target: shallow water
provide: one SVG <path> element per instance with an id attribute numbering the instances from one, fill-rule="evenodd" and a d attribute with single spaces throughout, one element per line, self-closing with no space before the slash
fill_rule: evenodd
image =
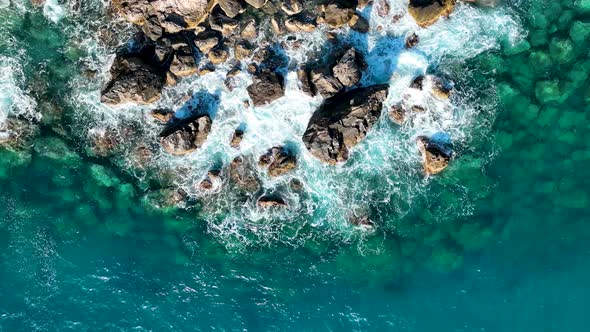
<path id="1" fill-rule="evenodd" d="M 312 113 L 321 101 L 300 94 L 294 74 L 287 75 L 288 95 L 267 108 L 245 109 L 242 103 L 249 78 L 243 75 L 232 93 L 222 88 L 227 67 L 201 78 L 192 78 L 165 92 L 158 106 L 185 107 L 184 95 L 206 91 L 218 96 L 218 103 L 205 98 L 215 119 L 212 133 L 203 149 L 186 158 L 171 158 L 156 148 L 157 125 L 149 120 L 149 107 L 125 106 L 115 110 L 99 104 L 99 94 L 115 47 L 132 33 L 130 27 L 118 27 L 121 36 L 110 37 L 102 2 L 49 2 L 42 8 L 32 8 L 24 1 L 0 7 L 0 124 L 15 116 L 38 120 L 41 128 L 24 152 L 0 149 L 0 270 L 0 330 L 187 330 L 217 328 L 229 330 L 314 330 L 475 331 L 584 331 L 589 294 L 585 281 L 590 277 L 590 222 L 588 181 L 590 92 L 590 34 L 583 33 L 590 23 L 590 10 L 586 1 L 507 1 L 492 9 L 461 5 L 450 18 L 418 32 L 422 40 L 416 50 L 403 51 L 403 35 L 416 28 L 407 15 L 394 25 L 367 9 L 374 30 L 367 36 L 345 31 L 342 36 L 365 54 L 369 66 L 364 83 L 390 82 L 389 105 L 396 102 L 416 73 L 433 72 L 452 79 L 457 90 L 448 104 L 428 98 L 430 113 L 416 116 L 399 129 L 384 116 L 345 166 L 324 167 L 307 154 L 300 138 Z M 226 164 L 239 154 L 257 156 L 279 143 L 288 143 L 298 151 L 299 167 L 289 177 L 277 180 L 263 178 L 266 192 L 282 191 L 290 206 L 284 212 L 265 212 L 255 208 L 255 197 L 243 197 L 225 189 L 215 196 L 200 197 L 194 186 L 213 165 Z M 424 180 L 413 138 L 441 130 L 451 133 L 457 157 L 441 175 Z M 113 157 L 101 158 L 91 151 L 91 135 L 111 130 L 124 140 Z M 303 49 L 286 52 L 291 64 L 301 63 L 324 47 L 322 30 L 306 37 Z M 157 208 L 167 188 L 184 188 L 192 197 L 187 206 Z M 347 220 L 352 215 L 368 215 L 376 225 L 374 233 L 356 229 Z M 241 123 L 248 130 L 240 152 L 229 148 L 230 133 Z M 153 152 L 151 163 L 139 167 L 134 152 L 138 146 L 148 146 Z M 290 178 L 302 179 L 305 189 L 301 194 L 287 189 Z M 392 11 L 403 10 L 403 4 L 391 0 Z M 544 92 L 557 85 L 558 95 Z"/>

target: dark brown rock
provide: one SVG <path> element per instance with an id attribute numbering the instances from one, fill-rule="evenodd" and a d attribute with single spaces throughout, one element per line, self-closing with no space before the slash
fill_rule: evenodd
<path id="1" fill-rule="evenodd" d="M 407 37 L 405 41 L 405 46 L 407 49 L 415 47 L 419 42 L 419 36 L 415 33 L 413 33 Z"/>
<path id="2" fill-rule="evenodd" d="M 230 169 L 230 180 L 239 188 L 246 191 L 251 192 L 256 192 L 260 187 L 260 183 L 255 171 L 250 162 L 242 157 L 237 157 L 231 162 Z"/>
<path id="3" fill-rule="evenodd" d="M 117 57 L 110 70 L 112 78 L 101 94 L 101 102 L 109 104 L 132 103 L 147 104 L 152 103 L 160 97 L 165 80 L 165 72 L 158 68 L 150 64 L 139 56 L 128 58 Z"/>
<path id="4" fill-rule="evenodd" d="M 383 107 L 383 103 L 388 93 L 388 84 L 382 84 L 351 90 L 347 92 L 338 94 L 326 100 L 313 115 L 303 136 L 303 142 L 312 155 L 324 163 L 333 164 L 347 161 L 349 157 L 349 150 L 365 138 L 369 131 L 379 118 Z"/>
<path id="5" fill-rule="evenodd" d="M 279 196 L 273 195 L 264 195 L 259 198 L 257 202 L 257 205 L 262 208 L 268 208 L 281 207 L 283 208 L 287 206 L 287 204 L 283 198 Z"/>
<path id="6" fill-rule="evenodd" d="M 345 52 L 345 53 L 339 60 L 335 67 L 332 70 L 333 74 L 343 85 L 347 87 L 351 87 L 359 83 L 361 79 L 362 75 L 360 65 L 360 60 L 354 48 L 351 48 Z"/>
<path id="7" fill-rule="evenodd" d="M 262 106 L 284 96 L 283 78 L 280 74 L 267 70 L 262 70 L 253 75 L 254 82 L 246 89 L 253 102 L 254 106 Z"/>
<path id="8" fill-rule="evenodd" d="M 203 115 L 195 119 L 181 123 L 170 130 L 166 130 L 162 132 L 161 144 L 167 152 L 173 155 L 186 155 L 196 150 L 204 144 L 210 132 L 212 123 L 211 118 L 207 115 Z"/>

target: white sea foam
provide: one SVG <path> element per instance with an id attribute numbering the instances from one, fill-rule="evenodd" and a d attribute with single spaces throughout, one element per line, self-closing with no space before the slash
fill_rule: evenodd
<path id="1" fill-rule="evenodd" d="M 54 23 L 57 23 L 65 17 L 66 13 L 65 9 L 58 2 L 58 0 L 46 0 L 44 5 L 43 8 L 43 12 L 44 16 Z"/>
<path id="2" fill-rule="evenodd" d="M 326 44 L 324 28 L 298 38 L 300 47 L 284 50 L 290 62 L 291 71 L 286 74 L 286 96 L 264 107 L 249 107 L 243 102 L 249 100 L 246 88 L 252 81 L 248 74 L 239 74 L 235 79 L 236 86 L 231 92 L 224 87 L 225 77 L 230 68 L 222 66 L 212 73 L 183 80 L 177 87 L 165 89 L 161 100 L 151 107 L 127 105 L 111 109 L 99 102 L 100 81 L 107 81 L 109 61 L 113 58 L 93 45 L 94 61 L 103 65 L 98 81 L 73 83 L 76 87 L 73 101 L 81 109 L 81 118 L 92 127 L 120 128 L 129 120 L 138 119 L 146 136 L 141 141 L 157 145 L 158 126 L 148 116 L 149 109 L 166 106 L 184 113 L 187 96 L 205 92 L 216 96 L 215 108 L 210 110 L 214 123 L 207 141 L 201 149 L 186 157 L 172 157 L 161 150 L 155 155 L 151 165 L 161 170 L 177 170 L 174 182 L 192 196 L 202 198 L 210 231 L 230 245 L 242 246 L 251 242 L 266 243 L 280 241 L 294 245 L 303 241 L 301 229 L 309 227 L 348 238 L 351 230 L 349 219 L 376 210 L 370 216 L 382 227 L 390 227 L 391 211 L 400 218 L 410 209 L 415 196 L 428 191 L 428 182 L 421 174 L 420 160 L 415 141 L 416 136 L 443 131 L 449 133 L 455 142 L 467 144 L 479 112 L 476 105 L 466 102 L 466 96 L 458 93 L 449 101 L 436 98 L 428 92 L 408 88 L 414 76 L 428 72 L 445 61 L 461 62 L 489 49 L 497 47 L 501 38 L 517 39 L 521 32 L 519 25 L 505 8 L 486 9 L 460 4 L 450 18 L 441 20 L 428 29 L 420 29 L 407 13 L 405 2 L 390 0 L 391 16 L 380 18 L 370 6 L 363 10 L 364 15 L 371 18 L 371 31 L 367 35 L 345 29 L 339 32 L 340 39 L 351 44 L 364 54 L 368 67 L 361 82 L 365 85 L 389 82 L 390 91 L 382 117 L 365 140 L 354 149 L 350 160 L 345 165 L 327 166 L 314 159 L 305 148 L 301 138 L 310 118 L 322 101 L 321 97 L 310 97 L 301 92 L 297 78 L 293 70 L 297 65 L 313 59 Z M 202 197 L 197 186 L 210 169 L 229 164 L 238 155 L 249 156 L 255 160 L 270 148 L 279 145 L 289 145 L 297 152 L 298 168 L 284 177 L 270 178 L 263 169 L 256 168 L 266 194 L 279 193 L 287 200 L 288 208 L 277 211 L 262 210 L 256 206 L 256 197 L 244 198 L 226 188 L 215 195 Z M 414 115 L 401 127 L 394 126 L 387 117 L 387 108 L 405 98 L 426 107 L 428 111 Z M 230 147 L 230 137 L 237 127 L 244 127 L 246 134 L 238 151 Z M 407 51 L 403 46 L 405 35 L 415 31 L 422 39 L 416 48 Z M 289 185 L 291 179 L 299 179 L 305 184 L 303 193 L 294 192 Z M 395 12 L 403 15 L 396 23 L 390 19 Z M 381 207 L 387 207 L 389 217 L 378 212 Z M 227 170 L 223 174 L 227 186 Z"/>
<path id="3" fill-rule="evenodd" d="M 28 95 L 27 91 L 21 88 L 24 81 L 24 76 L 22 69 L 17 59 L 0 56 L 0 127 L 8 116 L 19 116 L 31 119 L 41 117 L 36 111 L 36 103 L 34 99 Z"/>

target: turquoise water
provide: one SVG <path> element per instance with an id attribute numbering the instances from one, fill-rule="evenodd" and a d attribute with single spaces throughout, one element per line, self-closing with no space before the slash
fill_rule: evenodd
<path id="1" fill-rule="evenodd" d="M 58 18 L 26 5 L 0 9 L 1 109 L 31 120 L 41 113 L 38 129 L 18 145 L 0 149 L 0 311 L 0 330 L 188 330 L 218 328 L 228 330 L 288 330 L 499 331 L 586 331 L 589 293 L 587 281 L 590 276 L 590 222 L 588 181 L 590 92 L 590 9 L 587 1 L 568 1 L 508 2 L 495 9 L 481 9 L 483 21 L 503 10 L 513 18 L 522 39 L 511 40 L 507 34 L 494 34 L 495 46 L 481 53 L 436 56 L 426 35 L 424 48 L 437 72 L 452 78 L 459 90 L 453 101 L 472 112 L 451 118 L 461 123 L 448 126 L 456 138 L 457 157 L 443 174 L 424 181 L 418 170 L 409 170 L 412 156 L 399 149 L 400 157 L 390 159 L 385 151 L 402 143 L 380 143 L 393 131 L 398 139 L 413 134 L 382 120 L 366 147 L 370 153 L 353 155 L 349 172 L 337 173 L 314 167 L 314 172 L 355 187 L 319 192 L 294 197 L 304 202 L 288 213 L 261 217 L 248 210 L 248 200 L 226 194 L 217 200 L 191 199 L 184 208 L 163 204 L 173 188 L 155 168 L 130 167 L 128 145 L 112 157 L 100 157 L 89 148 L 88 127 L 123 124 L 146 131 L 130 111 L 114 124 L 109 112 L 93 114 L 80 101 L 96 90 L 85 69 L 103 70 L 110 48 L 97 41 L 107 22 L 101 4 L 64 4 L 65 10 L 77 14 Z M 338 221 L 339 211 L 325 207 L 366 200 L 360 207 L 378 224 L 374 234 L 348 228 Z M 303 171 L 298 174 L 310 188 L 323 181 Z M 394 39 L 383 42 L 385 51 L 396 45 Z M 385 165 L 403 158 L 410 162 Z M 371 57 L 388 56 L 375 51 Z M 315 166 L 305 160 L 302 168 Z M 358 167 L 367 162 L 373 169 Z"/>

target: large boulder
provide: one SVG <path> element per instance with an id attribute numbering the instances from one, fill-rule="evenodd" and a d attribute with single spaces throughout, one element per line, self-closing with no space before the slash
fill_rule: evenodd
<path id="1" fill-rule="evenodd" d="M 109 104 L 133 103 L 144 104 L 149 104 L 160 98 L 161 91 L 164 86 L 166 76 L 165 72 L 157 66 L 150 63 L 141 56 L 134 56 L 129 58 L 117 57 L 114 62 L 110 70 L 111 76 L 111 80 L 103 90 L 101 94 L 101 102 Z"/>
<path id="2" fill-rule="evenodd" d="M 267 70 L 261 70 L 254 75 L 253 80 L 254 81 L 251 85 L 247 87 L 247 91 L 253 102 L 254 106 L 261 106 L 269 103 L 285 95 L 284 94 L 283 78 L 281 74 Z"/>
<path id="3" fill-rule="evenodd" d="M 355 49 L 351 48 L 345 52 L 336 65 L 332 70 L 333 74 L 343 85 L 347 87 L 351 87 L 359 83 L 361 79 L 362 75 L 361 68 L 361 61 Z"/>
<path id="4" fill-rule="evenodd" d="M 456 1 L 457 0 L 410 0 L 408 12 L 413 17 L 417 24 L 422 27 L 426 27 L 435 23 L 440 17 L 449 15 L 453 11 Z"/>
<path id="5" fill-rule="evenodd" d="M 313 115 L 303 136 L 303 142 L 310 153 L 324 163 L 334 164 L 347 161 L 349 157 L 349 150 L 363 140 L 372 127 L 380 117 L 384 101 L 388 94 L 388 84 L 381 84 L 352 90 L 338 94 L 326 100 Z"/>
<path id="6" fill-rule="evenodd" d="M 169 153 L 173 155 L 186 155 L 196 150 L 204 144 L 210 132 L 212 123 L 211 118 L 207 115 L 200 115 L 199 117 L 188 120 L 182 119 L 173 119 L 169 125 L 160 134 L 162 147 Z M 175 124 L 174 120 L 178 121 Z"/>
<path id="7" fill-rule="evenodd" d="M 235 18 L 238 15 L 245 10 L 240 1 L 234 0 L 218 0 L 219 5 L 226 15 L 231 18 Z"/>
<path id="8" fill-rule="evenodd" d="M 450 138 L 446 133 L 437 133 L 430 137 L 422 136 L 418 137 L 417 141 L 418 147 L 423 159 L 423 164 L 425 175 L 432 175 L 440 173 L 447 167 L 452 156 L 452 152 Z"/>
<path id="9" fill-rule="evenodd" d="M 249 192 L 256 192 L 260 187 L 260 183 L 255 170 L 252 166 L 252 164 L 249 159 L 246 159 L 242 157 L 237 157 L 231 162 L 229 174 L 231 182 L 235 184 L 239 189 Z"/>

